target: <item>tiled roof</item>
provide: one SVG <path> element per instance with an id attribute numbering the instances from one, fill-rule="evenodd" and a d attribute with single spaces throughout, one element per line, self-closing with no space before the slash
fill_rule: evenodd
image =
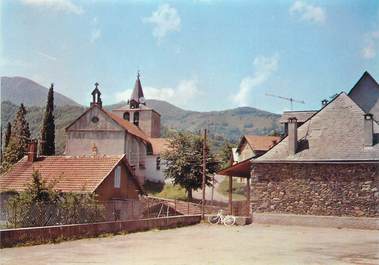
<path id="1" fill-rule="evenodd" d="M 300 122 L 304 122 L 317 112 L 316 110 L 312 110 L 308 111 L 287 111 L 283 112 L 283 114 L 280 119 L 280 123 L 284 123 L 288 122 L 288 119 L 294 117 L 296 117 L 297 121 Z"/>
<path id="2" fill-rule="evenodd" d="M 367 161 L 379 161 L 379 145 L 377 142 L 371 147 L 364 147 L 364 116 L 365 112 L 348 96 L 344 93 L 341 93 L 332 101 L 306 122 L 298 128 L 297 132 L 298 136 L 298 149 L 295 155 L 291 156 L 288 155 L 288 136 L 266 153 L 252 162 L 254 163 L 264 162 L 297 161 Z M 375 136 L 379 133 L 379 125 L 375 122 L 373 124 Z"/>
<path id="3" fill-rule="evenodd" d="M 150 138 L 150 142 L 152 146 L 153 152 L 154 155 L 158 155 L 162 153 L 167 150 L 168 150 L 169 142 L 170 141 L 166 138 Z"/>
<path id="4" fill-rule="evenodd" d="M 139 128 L 130 122 L 122 118 L 111 112 L 101 109 L 109 116 L 118 124 L 130 133 L 139 138 L 147 143 L 149 142 L 149 139 L 147 135 Z"/>
<path id="5" fill-rule="evenodd" d="M 247 135 L 243 136 L 237 149 L 238 151 L 246 139 L 247 142 L 254 151 L 266 151 L 270 149 L 273 146 L 280 141 L 281 138 L 277 136 L 266 136 L 250 135 Z"/>
<path id="6" fill-rule="evenodd" d="M 57 182 L 54 187 L 56 190 L 60 190 L 64 192 L 93 192 L 104 179 L 125 155 L 119 155 L 117 156 L 92 156 L 82 157 L 60 156 L 55 156 L 41 157 L 33 163 L 28 161 L 26 156 L 13 166 L 9 172 L 1 176 L 0 177 L 0 191 L 7 191 L 11 190 L 20 191 L 24 190 L 26 184 L 32 180 L 32 174 L 34 170 L 38 170 L 43 178 L 48 183 L 55 181 Z"/>

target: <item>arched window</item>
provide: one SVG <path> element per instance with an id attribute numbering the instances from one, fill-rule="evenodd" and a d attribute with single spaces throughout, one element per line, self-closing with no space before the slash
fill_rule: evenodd
<path id="1" fill-rule="evenodd" d="M 125 112 L 123 115 L 123 118 L 128 121 L 130 120 L 130 116 L 129 112 Z"/>
<path id="2" fill-rule="evenodd" d="M 133 120 L 134 126 L 135 124 L 138 128 L 139 124 L 139 112 L 135 112 L 133 116 Z"/>

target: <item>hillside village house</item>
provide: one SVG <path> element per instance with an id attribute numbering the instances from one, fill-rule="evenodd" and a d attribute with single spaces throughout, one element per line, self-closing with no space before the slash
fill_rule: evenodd
<path id="1" fill-rule="evenodd" d="M 320 110 L 312 114 L 299 125 L 296 115 L 287 118 L 288 135 L 280 142 L 259 158 L 252 160 L 251 172 L 253 195 L 253 208 L 259 212 L 273 212 L 322 215 L 379 216 L 379 126 L 379 84 L 366 72 L 348 94 L 342 92 L 330 102 L 325 102 Z"/>
<path id="2" fill-rule="evenodd" d="M 163 172 L 164 168 L 161 162 L 160 155 L 165 149 L 167 145 L 167 140 L 160 137 L 160 114 L 146 105 L 139 75 L 138 76 L 131 97 L 127 105 L 121 108 L 116 109 L 111 112 L 104 109 L 102 105 L 101 95 L 97 83 L 92 95 L 92 102 L 89 109 L 86 111 L 66 128 L 67 138 L 65 154 L 71 156 L 84 155 L 88 155 L 92 153 L 92 149 L 95 147 L 99 155 L 121 155 L 125 154 L 127 159 L 139 181 L 142 185 L 147 180 L 155 182 L 164 182 Z"/>
<path id="3" fill-rule="evenodd" d="M 112 210 L 120 212 L 119 218 L 126 218 L 127 211 L 122 211 L 123 207 L 127 207 L 127 202 L 133 201 L 135 208 L 135 212 L 138 212 L 139 205 L 138 201 L 139 195 L 143 194 L 143 190 L 132 170 L 125 155 L 115 155 L 111 156 L 99 155 L 93 149 L 93 154 L 84 156 L 37 156 L 37 142 L 32 142 L 29 147 L 29 153 L 12 167 L 8 172 L 0 177 L 0 191 L 2 194 L 2 200 L 5 200 L 14 193 L 23 191 L 30 182 L 33 171 L 38 170 L 42 178 L 48 183 L 55 183 L 54 189 L 60 192 L 87 193 L 96 193 L 99 201 L 105 203 L 112 202 Z"/>

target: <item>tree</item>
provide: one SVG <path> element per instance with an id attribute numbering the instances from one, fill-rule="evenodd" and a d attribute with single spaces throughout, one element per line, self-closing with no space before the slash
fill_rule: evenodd
<path id="1" fill-rule="evenodd" d="M 235 146 L 232 144 L 227 140 L 225 140 L 222 147 L 220 151 L 220 157 L 222 165 L 222 167 L 225 167 L 229 165 L 231 158 L 232 160 L 233 153 L 232 148 Z"/>
<path id="2" fill-rule="evenodd" d="M 42 179 L 41 175 L 38 171 L 34 171 L 32 175 L 32 180 L 26 187 L 26 189 L 9 199 L 6 205 L 9 217 L 8 221 L 15 227 L 43 226 L 55 224 L 61 224 L 84 223 L 100 221 L 104 221 L 104 207 L 100 205 L 94 193 L 90 194 L 83 191 L 82 193 L 62 193 L 55 190 L 54 187 L 57 182 L 48 183 Z"/>
<path id="3" fill-rule="evenodd" d="M 163 153 L 162 157 L 166 167 L 164 171 L 165 177 L 172 180 L 174 185 L 179 185 L 185 189 L 187 193 L 188 200 L 192 200 L 192 191 L 202 187 L 202 180 L 203 170 L 202 166 L 203 160 L 203 140 L 201 137 L 187 133 L 179 132 L 171 137 L 169 140 L 168 152 Z M 212 175 L 218 170 L 218 163 L 213 155 L 210 151 L 208 145 L 206 148 L 207 152 L 206 169 L 206 186 L 212 186 L 211 180 Z"/>
<path id="4" fill-rule="evenodd" d="M 42 141 L 41 150 L 41 154 L 43 155 L 47 155 L 47 156 L 56 154 L 55 153 L 55 118 L 53 112 L 54 114 L 54 96 L 53 85 L 52 83 L 50 88 L 49 88 L 46 107 L 41 132 L 41 143 Z"/>
<path id="5" fill-rule="evenodd" d="M 11 130 L 11 123 L 9 122 L 8 121 L 7 128 L 5 136 L 4 147 L 5 149 L 8 145 L 11 137 L 12 128 Z"/>
<path id="6" fill-rule="evenodd" d="M 23 104 L 21 104 L 16 114 L 16 116 L 13 122 L 10 139 L 9 140 L 8 145 L 5 150 L 3 162 L 1 168 L 1 172 L 8 170 L 10 166 L 17 162 L 24 156 L 27 151 L 28 145 L 30 138 L 30 134 L 29 125 L 26 119 L 26 110 Z"/>

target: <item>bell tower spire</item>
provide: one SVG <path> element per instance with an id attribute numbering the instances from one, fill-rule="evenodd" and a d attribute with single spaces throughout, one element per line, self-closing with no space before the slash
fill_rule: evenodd
<path id="1" fill-rule="evenodd" d="M 95 89 L 93 90 L 91 94 L 93 99 L 92 100 L 91 105 L 90 103 L 91 108 L 93 105 L 97 105 L 101 108 L 102 106 L 101 93 L 99 89 L 98 90 L 99 83 L 96 82 L 94 85 L 95 85 Z"/>
<path id="2" fill-rule="evenodd" d="M 139 107 L 140 104 L 146 105 L 144 97 L 144 95 L 140 79 L 140 73 L 138 70 L 137 75 L 137 77 L 134 88 L 129 101 L 130 108 L 134 109 Z"/>

